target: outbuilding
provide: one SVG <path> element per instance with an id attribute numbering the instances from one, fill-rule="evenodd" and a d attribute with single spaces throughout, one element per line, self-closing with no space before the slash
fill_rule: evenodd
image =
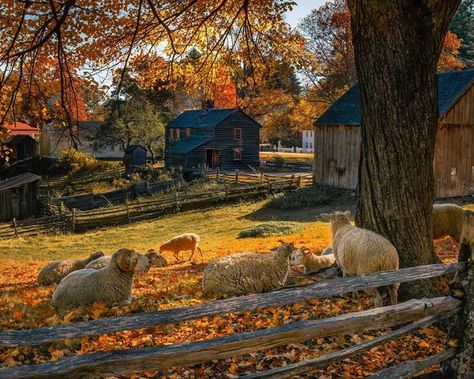
<path id="1" fill-rule="evenodd" d="M 14 218 L 19 219 L 26 218 L 38 214 L 39 209 L 38 196 L 39 182 L 42 177 L 29 173 L 26 173 L 10 178 L 0 182 L 0 222 L 10 221 Z"/>
<path id="2" fill-rule="evenodd" d="M 123 161 L 125 168 L 126 172 L 130 172 L 145 165 L 147 161 L 147 149 L 140 145 L 130 145 L 125 149 Z"/>
<path id="3" fill-rule="evenodd" d="M 463 196 L 474 190 L 474 70 L 443 72 L 438 74 L 438 97 L 439 117 L 435 148 L 434 167 L 436 198 Z M 316 182 L 322 184 L 339 188 L 355 189 L 357 185 L 360 154 L 361 136 L 360 129 L 361 111 L 359 97 L 359 87 L 357 83 L 325 111 L 315 122 L 314 150 L 315 158 L 314 171 Z"/>

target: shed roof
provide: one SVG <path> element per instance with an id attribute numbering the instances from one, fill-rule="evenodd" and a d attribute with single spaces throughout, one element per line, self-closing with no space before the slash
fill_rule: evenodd
<path id="1" fill-rule="evenodd" d="M 213 139 L 213 136 L 198 135 L 192 136 L 174 145 L 167 149 L 166 153 L 170 154 L 182 154 L 187 153 L 195 149 L 205 143 Z"/>
<path id="2" fill-rule="evenodd" d="M 32 126 L 24 122 L 15 122 L 13 123 L 6 123 L 5 122 L 4 127 L 9 130 L 11 136 L 25 135 L 30 136 L 34 136 L 40 132 L 40 129 Z"/>
<path id="3" fill-rule="evenodd" d="M 145 152 L 146 150 L 143 146 L 136 144 L 132 144 L 134 145 L 129 145 L 125 150 L 124 152 L 126 153 L 130 153 L 134 151 L 139 148 L 143 149 Z"/>
<path id="4" fill-rule="evenodd" d="M 169 128 L 214 128 L 223 121 L 231 114 L 240 109 L 236 108 L 224 109 L 212 108 L 206 111 L 204 110 L 189 110 L 184 112 L 179 115 L 169 123 L 166 127 Z"/>
<path id="5" fill-rule="evenodd" d="M 1 191 L 22 186 L 22 185 L 37 181 L 41 179 L 41 177 L 31 173 L 27 172 L 11 178 L 1 181 L 0 182 L 0 191 Z"/>
<path id="6" fill-rule="evenodd" d="M 361 116 L 361 112 L 359 96 L 359 85 L 356 84 L 330 106 L 315 122 L 316 125 L 360 125 Z M 474 70 L 463 70 L 461 71 L 444 72 L 438 74 L 438 106 L 440 118 L 451 108 L 462 95 L 474 82 Z"/>

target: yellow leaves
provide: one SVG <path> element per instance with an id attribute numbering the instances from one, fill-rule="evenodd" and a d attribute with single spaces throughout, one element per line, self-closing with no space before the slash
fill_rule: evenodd
<path id="1" fill-rule="evenodd" d="M 238 375 L 239 365 L 234 362 L 232 362 L 229 368 L 229 372 L 234 375 Z"/>
<path id="2" fill-rule="evenodd" d="M 94 320 L 98 319 L 104 312 L 107 308 L 105 304 L 103 303 L 93 303 L 95 304 L 91 305 L 88 311 L 88 312 Z"/>

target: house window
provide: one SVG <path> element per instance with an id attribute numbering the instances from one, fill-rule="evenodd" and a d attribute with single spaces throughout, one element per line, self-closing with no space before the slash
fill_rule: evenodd
<path id="1" fill-rule="evenodd" d="M 169 129 L 169 139 L 171 143 L 174 141 L 174 131 L 173 129 Z"/>
<path id="2" fill-rule="evenodd" d="M 242 149 L 234 149 L 234 160 L 242 160 Z"/>
<path id="3" fill-rule="evenodd" d="M 310 143 L 310 149 L 314 148 L 313 147 L 313 145 L 311 141 Z"/>
<path id="4" fill-rule="evenodd" d="M 115 146 L 113 143 L 111 146 L 111 151 L 115 151 Z"/>
<path id="5" fill-rule="evenodd" d="M 179 140 L 180 138 L 180 129 L 176 128 L 175 131 L 175 136 L 176 140 Z"/>
<path id="6" fill-rule="evenodd" d="M 235 128 L 234 131 L 234 140 L 241 140 L 242 138 L 242 129 L 240 128 Z"/>
<path id="7" fill-rule="evenodd" d="M 189 138 L 191 135 L 191 128 L 187 128 L 185 129 L 186 137 L 187 138 Z"/>

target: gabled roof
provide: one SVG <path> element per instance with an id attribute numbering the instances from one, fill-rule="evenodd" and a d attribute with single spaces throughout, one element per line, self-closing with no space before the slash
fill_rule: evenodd
<path id="1" fill-rule="evenodd" d="M 166 127 L 169 128 L 214 128 L 223 121 L 231 114 L 239 109 L 238 108 L 224 109 L 212 108 L 206 111 L 204 110 L 189 110 L 182 113 L 170 122 Z"/>
<path id="2" fill-rule="evenodd" d="M 22 185 L 37 181 L 41 179 L 41 177 L 28 172 L 2 181 L 0 181 L 0 191 L 1 191 L 22 186 Z"/>
<path id="3" fill-rule="evenodd" d="M 166 154 L 182 154 L 187 153 L 195 149 L 205 143 L 213 139 L 213 136 L 195 135 L 197 136 L 192 136 L 172 146 L 166 150 Z"/>
<path id="4" fill-rule="evenodd" d="M 9 130 L 11 136 L 24 135 L 29 136 L 33 136 L 39 133 L 40 129 L 23 122 L 17 122 L 13 123 L 5 123 L 4 126 L 7 130 Z"/>
<path id="5" fill-rule="evenodd" d="M 140 148 L 145 151 L 148 151 L 143 146 L 136 144 L 132 144 L 134 145 L 130 145 L 125 149 L 124 153 L 130 153 L 139 148 Z"/>
<path id="6" fill-rule="evenodd" d="M 316 125 L 360 125 L 361 116 L 361 112 L 359 96 L 359 85 L 356 84 L 330 106 L 315 122 Z M 440 118 L 451 108 L 462 95 L 474 82 L 474 70 L 464 70 L 462 71 L 443 72 L 438 74 L 438 106 Z"/>

